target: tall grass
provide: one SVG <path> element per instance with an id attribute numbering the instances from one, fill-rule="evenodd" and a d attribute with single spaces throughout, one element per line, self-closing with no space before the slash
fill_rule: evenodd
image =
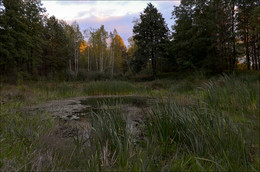
<path id="1" fill-rule="evenodd" d="M 13 85 L 1 85 L 1 103 L 4 102 L 5 106 L 14 104 L 19 106 L 35 104 L 49 100 L 60 99 L 71 97 L 93 95 L 117 95 L 140 94 L 146 94 L 147 90 L 146 86 L 137 86 L 128 82 L 120 81 L 103 81 L 81 82 L 74 82 L 76 83 L 68 82 L 48 82 L 50 83 L 40 81 L 39 82 L 33 83 L 23 84 L 15 86 Z"/>
<path id="2" fill-rule="evenodd" d="M 101 157 L 102 163 L 105 167 L 116 165 L 121 170 L 126 170 L 131 152 L 130 151 L 131 141 L 130 143 L 131 135 L 128 126 L 126 117 L 116 109 L 114 112 L 105 112 L 101 115 L 95 114 L 92 126 L 94 137 L 94 142 L 99 152 Z"/>
<path id="3" fill-rule="evenodd" d="M 203 89 L 206 89 L 205 96 L 205 101 L 209 104 L 211 108 L 220 109 L 234 114 L 232 115 L 242 115 L 251 118 L 255 118 L 259 117 L 260 111 L 259 112 L 260 107 L 259 102 L 259 83 L 256 79 L 250 82 L 247 81 L 253 79 L 249 77 L 238 77 L 234 75 L 224 75 L 216 80 L 212 80 L 206 83 Z"/>
<path id="4" fill-rule="evenodd" d="M 88 95 L 123 95 L 130 94 L 141 93 L 145 91 L 146 90 L 141 87 L 138 87 L 128 82 L 124 81 L 98 81 L 94 82 L 90 82 L 86 87 L 84 90 L 84 93 Z"/>
<path id="5" fill-rule="evenodd" d="M 13 170 L 11 171 L 20 170 L 26 171 L 29 170 L 35 170 L 35 165 L 40 152 L 38 148 L 39 141 L 43 134 L 51 130 L 55 121 L 46 114 L 36 115 L 32 116 L 27 114 L 16 112 L 17 113 L 11 112 L 5 109 L 1 109 L 0 116 L 0 150 L 0 167 L 1 171 L 6 171 Z"/>
<path id="6" fill-rule="evenodd" d="M 92 152 L 92 157 L 90 162 L 96 162 L 96 169 L 105 170 L 154 170 L 158 169 L 171 170 L 200 170 L 223 171 L 251 170 L 256 171 L 257 166 L 253 166 L 249 149 L 251 142 L 243 136 L 247 134 L 237 123 L 233 122 L 231 117 L 221 109 L 217 110 L 206 104 L 203 107 L 199 102 L 196 106 L 188 107 L 181 106 L 170 100 L 166 103 L 164 99 L 161 101 L 155 101 L 152 113 L 148 113 L 141 130 L 141 137 L 132 134 L 127 116 L 124 115 L 120 109 L 115 109 L 111 110 L 105 109 L 93 114 L 92 129 L 92 136 L 90 148 L 95 148 L 96 152 Z"/>
<path id="7" fill-rule="evenodd" d="M 157 143 L 162 145 L 164 153 L 169 155 L 179 149 L 183 152 L 189 153 L 191 157 L 194 156 L 196 160 L 196 164 L 202 168 L 199 170 L 232 170 L 230 171 L 239 170 L 248 170 L 250 169 L 246 147 L 247 147 L 247 143 L 243 136 L 243 133 L 237 125 L 227 115 L 220 111 L 215 111 L 206 107 L 199 108 L 199 104 L 196 109 L 185 108 L 174 103 L 164 104 L 156 103 L 152 114 L 150 114 L 150 120 L 146 122 L 148 136 L 150 140 L 155 140 Z M 199 163 L 202 161 L 206 162 L 205 166 Z"/>
<path id="8" fill-rule="evenodd" d="M 33 83 L 16 87 L 4 85 L 1 89 L 1 98 L 5 103 L 0 106 L 0 171 L 66 171 L 70 170 L 79 171 L 115 171 L 187 171 L 259 171 L 259 141 L 256 141 L 259 136 L 259 79 L 255 76 L 247 76 L 225 75 L 207 81 L 203 84 L 190 79 L 179 82 L 173 81 L 150 83 L 151 87 L 147 89 L 147 83 L 136 85 L 132 83 L 117 81 L 102 81 L 86 83 Z M 76 132 L 69 138 L 60 138 L 57 134 L 61 127 L 67 127 L 68 122 L 59 123 L 48 114 L 40 114 L 34 115 L 13 111 L 14 108 L 47 100 L 86 95 L 109 95 L 146 94 L 152 89 L 160 92 L 162 86 L 165 92 L 160 100 L 156 95 L 150 112 L 144 110 L 137 126 L 133 126 L 130 119 L 120 105 L 123 101 L 118 99 L 100 102 L 99 106 L 104 108 L 92 113 L 92 117 L 87 119 L 92 128 L 73 128 Z M 180 96 L 188 102 L 180 103 Z M 191 82 L 197 84 L 190 86 Z"/>

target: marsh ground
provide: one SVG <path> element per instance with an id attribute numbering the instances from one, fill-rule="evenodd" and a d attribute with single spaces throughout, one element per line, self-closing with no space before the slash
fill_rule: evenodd
<path id="1" fill-rule="evenodd" d="M 191 76 L 180 79 L 164 79 L 152 81 L 140 82 L 113 81 L 81 82 L 40 82 L 22 83 L 15 85 L 1 84 L 0 137 L 1 152 L 0 159 L 0 169 L 4 171 L 15 170 L 46 170 L 50 171 L 65 170 L 161 170 L 165 171 L 176 170 L 210 170 L 214 171 L 259 170 L 259 74 L 240 74 L 224 75 L 211 78 L 206 78 L 202 76 Z"/>

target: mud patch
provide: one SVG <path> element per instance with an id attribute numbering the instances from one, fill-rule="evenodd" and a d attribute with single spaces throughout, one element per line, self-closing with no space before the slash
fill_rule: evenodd
<path id="1" fill-rule="evenodd" d="M 59 131 L 62 133 L 57 134 L 64 137 L 71 137 L 75 134 L 74 127 L 79 128 L 89 128 L 91 121 L 91 117 L 93 113 L 97 114 L 102 115 L 104 111 L 111 110 L 120 109 L 123 114 L 128 116 L 128 119 L 130 119 L 130 126 L 137 126 L 142 119 L 144 111 L 148 112 L 151 106 L 151 99 L 144 97 L 131 95 L 133 96 L 94 96 L 78 97 L 70 99 L 50 101 L 46 103 L 24 108 L 21 110 L 30 113 L 36 114 L 40 112 L 46 112 L 52 114 L 56 118 L 57 118 L 60 124 Z"/>
<path id="2" fill-rule="evenodd" d="M 71 157 L 76 148 L 80 148 L 80 152 L 85 147 L 91 147 L 95 131 L 93 129 L 93 123 L 95 119 L 94 117 L 100 116 L 102 118 L 109 114 L 112 115 L 121 115 L 125 116 L 124 121 L 128 130 L 132 135 L 134 140 L 143 139 L 142 131 L 144 124 L 144 114 L 151 110 L 152 102 L 150 98 L 137 96 L 88 96 L 86 97 L 79 97 L 70 99 L 50 101 L 39 105 L 23 108 L 22 111 L 36 115 L 43 113 L 50 113 L 55 119 L 55 126 L 44 136 L 40 138 L 41 145 L 47 149 L 54 150 L 65 157 Z M 68 162 L 72 160 L 68 158 Z"/>

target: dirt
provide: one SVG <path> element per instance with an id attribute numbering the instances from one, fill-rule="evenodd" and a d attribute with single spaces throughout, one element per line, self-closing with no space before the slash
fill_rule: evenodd
<path id="1" fill-rule="evenodd" d="M 131 97 L 137 97 L 133 95 L 129 96 L 125 96 L 109 95 L 107 96 L 87 96 L 72 98 L 67 99 L 63 100 L 57 100 L 49 101 L 45 103 L 33 106 L 23 108 L 22 111 L 33 113 L 41 112 L 45 112 L 50 113 L 58 117 L 71 116 L 79 113 L 83 113 L 81 112 L 89 106 L 81 104 L 81 101 L 83 101 L 87 99 L 98 98 L 107 98 L 116 97 L 120 98 Z"/>
<path id="2" fill-rule="evenodd" d="M 37 105 L 23 108 L 22 111 L 29 113 L 36 114 L 40 112 L 46 112 L 51 114 L 58 119 L 55 128 L 55 133 L 56 137 L 63 138 L 68 138 L 74 137 L 79 131 L 81 135 L 83 134 L 85 138 L 89 136 L 91 125 L 90 121 L 91 115 L 88 113 L 92 113 L 85 110 L 92 107 L 92 105 L 86 104 L 82 104 L 82 102 L 88 99 L 93 99 L 94 101 L 98 98 L 102 99 L 103 98 L 123 98 L 121 99 L 128 98 L 139 97 L 141 96 L 133 96 L 135 95 L 127 96 L 118 96 L 112 95 L 114 96 L 88 96 L 72 98 L 67 99 L 63 100 L 57 100 L 51 101 Z M 151 105 L 149 103 L 144 106 L 138 106 L 135 101 L 133 104 L 126 104 L 120 105 L 121 109 L 126 116 L 127 114 L 131 122 L 130 121 L 130 126 L 133 131 L 136 130 L 137 126 L 142 122 L 143 114 L 151 109 Z M 112 105 L 107 108 L 118 108 L 114 105 Z M 141 97 L 143 99 L 145 97 Z M 97 107 L 100 108 L 102 107 Z"/>

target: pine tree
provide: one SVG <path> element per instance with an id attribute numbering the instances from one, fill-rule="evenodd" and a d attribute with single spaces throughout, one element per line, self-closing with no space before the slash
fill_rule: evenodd
<path id="1" fill-rule="evenodd" d="M 173 17 L 176 19 L 175 23 L 177 23 L 171 27 L 174 31 L 172 37 L 173 35 L 172 47 L 171 45 L 172 56 L 170 60 L 173 61 L 172 58 L 178 64 L 177 68 L 182 69 L 190 68 L 193 69 L 195 65 L 195 62 L 196 58 L 194 52 L 193 41 L 192 37 L 193 38 L 195 34 L 195 30 L 193 26 L 193 17 L 194 11 L 192 7 L 192 5 L 188 5 L 184 3 L 184 0 L 180 5 L 175 7 L 173 12 L 172 13 Z"/>
<path id="2" fill-rule="evenodd" d="M 252 66 L 253 69 L 258 69 L 259 63 L 259 41 L 260 37 L 259 24 L 260 24 L 259 15 L 260 2 L 256 0 L 247 0 L 249 1 L 242 0 L 238 0 L 238 33 L 240 37 L 240 38 L 243 42 L 244 51 L 246 58 L 247 69 L 250 70 Z"/>
<path id="3" fill-rule="evenodd" d="M 32 75 L 37 73 L 36 68 L 41 62 L 41 58 L 40 60 L 43 51 L 42 49 L 43 41 L 42 37 L 43 27 L 43 14 L 46 10 L 40 6 L 43 5 L 38 2 L 40 1 L 34 0 L 28 0 L 26 1 L 25 2 L 25 13 L 27 21 L 28 30 L 28 34 L 30 38 L 29 46 L 27 51 L 28 51 L 29 56 L 27 62 L 26 60 L 27 66 L 27 71 Z"/>
<path id="4" fill-rule="evenodd" d="M 42 68 L 41 70 L 43 71 L 44 75 L 49 75 L 53 76 L 59 72 L 63 71 L 64 70 L 68 67 L 68 62 L 70 57 L 68 53 L 72 51 L 72 55 L 74 53 L 74 49 L 68 49 L 68 45 L 69 39 L 66 35 L 65 30 L 65 26 L 63 22 L 61 22 L 53 16 L 50 17 L 45 19 L 44 36 L 43 35 L 44 43 L 43 48 L 44 52 L 42 62 L 43 60 Z"/>
<path id="5" fill-rule="evenodd" d="M 23 74 L 26 72 L 25 63 L 28 58 L 28 54 L 27 47 L 30 46 L 30 36 L 28 35 L 28 31 L 27 20 L 25 16 L 25 9 L 24 11 L 25 5 L 22 0 L 4 0 L 3 2 L 5 10 L 1 12 L 0 19 L 0 43 L 0 53 L 1 57 L 0 61 L 1 73 L 7 75 L 13 74 L 15 76 L 18 72 Z"/>
<path id="6" fill-rule="evenodd" d="M 150 3 L 148 5 L 140 16 L 140 22 L 136 23 L 133 29 L 134 35 L 134 40 L 135 40 L 138 47 L 138 56 L 136 56 L 136 59 L 135 64 L 142 67 L 136 68 L 139 70 L 145 66 L 146 66 L 148 61 L 151 60 L 152 64 L 152 66 L 153 76 L 156 77 L 156 67 L 157 59 L 162 56 L 162 53 L 164 49 L 164 44 L 165 42 L 168 38 L 168 29 L 164 19 L 161 13 L 159 13 L 157 9 Z"/>
<path id="7" fill-rule="evenodd" d="M 213 0 L 207 1 L 203 0 L 199 0 L 195 2 L 190 0 L 182 1 L 179 7 L 175 7 L 175 9 L 172 13 L 176 20 L 176 24 L 172 27 L 174 31 L 173 36 L 172 48 L 177 62 L 181 67 L 197 70 L 203 69 L 209 72 L 217 73 L 226 70 L 233 70 L 237 60 L 236 39 L 236 29 L 235 0 Z"/>

